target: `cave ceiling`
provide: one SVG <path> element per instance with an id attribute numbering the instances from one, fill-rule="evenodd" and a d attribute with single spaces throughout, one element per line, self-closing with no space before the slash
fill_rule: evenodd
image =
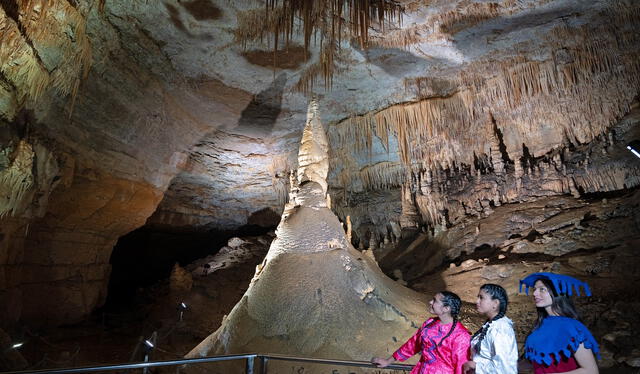
<path id="1" fill-rule="evenodd" d="M 101 1 L 9 1 L 3 2 L 4 38 L 25 50 L 7 56 L 16 59 L 2 70 L 5 92 L 1 108 L 4 119 L 13 122 L 22 109 L 32 111 L 31 127 L 65 146 L 91 166 L 126 179 L 143 181 L 167 193 L 151 223 L 209 227 L 240 227 L 254 211 L 265 208 L 281 209 L 286 180 L 280 180 L 294 165 L 292 152 L 300 136 L 305 105 L 310 94 L 320 95 L 322 114 L 334 135 L 334 157 L 350 161 L 346 173 L 334 172 L 334 187 L 358 190 L 362 181 L 351 176 L 376 167 L 392 183 L 402 182 L 393 173 L 473 162 L 473 157 L 489 150 L 492 124 L 502 132 L 510 158 L 521 157 L 523 143 L 533 157 L 543 155 L 569 141 L 587 143 L 625 113 L 637 92 L 632 85 L 622 99 L 603 92 L 600 98 L 573 90 L 619 90 L 624 84 L 637 83 L 636 51 L 624 50 L 625 45 L 637 47 L 628 32 L 637 9 L 631 1 L 508 1 L 496 2 L 402 1 L 401 23 L 394 16 L 384 26 L 372 22 L 367 49 L 347 34 L 341 44 L 330 88 L 317 76 L 312 88 L 301 94 L 298 86 L 320 57 L 318 41 L 305 53 L 300 32 L 274 55 L 272 34 L 259 40 L 237 41 L 243 14 L 264 10 L 260 1 L 219 2 L 206 0 L 149 2 Z M 429 134 L 407 131 L 399 136 L 373 137 L 363 123 L 346 130 L 351 119 L 369 121 L 376 113 L 412 129 L 417 121 L 430 122 Z M 604 71 L 599 77 L 576 73 L 578 69 L 606 69 L 616 63 L 618 71 Z M 15 68 L 25 59 L 32 58 L 40 71 Z M 617 78 L 610 85 L 600 84 L 607 72 Z M 389 123 L 368 126 L 379 135 Z M 592 101 L 607 99 L 596 108 L 581 96 Z M 600 117 L 597 124 L 585 124 L 592 115 Z M 558 98 L 551 107 L 545 105 L 554 93 Z M 252 28 L 270 27 L 253 20 Z M 608 45 L 614 37 L 618 49 Z M 606 44 L 612 51 L 598 50 Z"/>
<path id="2" fill-rule="evenodd" d="M 259 212 L 282 211 L 310 96 L 315 96 L 329 137 L 331 165 L 328 181 L 335 211 L 342 219 L 350 215 L 356 240 L 364 247 L 399 237 L 401 228 L 424 227 L 435 231 L 491 214 L 495 206 L 559 195 L 581 196 L 631 189 L 639 183 L 640 169 L 623 146 L 638 135 L 639 44 L 640 6 L 633 0 L 397 1 L 404 10 L 381 24 L 371 21 L 365 45 L 346 31 L 333 55 L 329 85 L 322 69 L 321 32 L 316 33 L 305 51 L 303 33 L 294 33 L 286 45 L 281 35 L 277 51 L 263 1 L 185 0 L 146 1 L 100 0 L 3 0 L 0 4 L 0 67 L 1 168 L 5 200 L 0 204 L 5 251 L 29 266 L 61 266 L 42 281 L 62 280 L 83 265 L 82 276 L 99 286 L 86 288 L 81 307 L 49 318 L 64 320 L 92 309 L 103 300 L 110 252 L 119 237 L 143 225 L 191 230 L 234 229 L 249 223 L 266 224 Z M 7 281 L 6 292 L 16 292 L 25 276 L 16 276 Z M 88 253 L 83 259 L 74 256 L 78 248 Z M 453 246 L 456 258 L 465 246 Z"/>

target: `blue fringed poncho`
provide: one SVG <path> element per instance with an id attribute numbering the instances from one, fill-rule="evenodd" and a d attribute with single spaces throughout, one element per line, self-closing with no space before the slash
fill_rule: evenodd
<path id="1" fill-rule="evenodd" d="M 524 356 L 529 360 L 541 364 L 550 365 L 555 361 L 560 361 L 562 352 L 566 358 L 573 356 L 580 344 L 584 344 L 585 348 L 590 349 L 599 359 L 599 348 L 595 339 L 587 328 L 580 322 L 572 318 L 560 316 L 547 316 L 542 322 L 540 326 L 531 333 L 526 339 Z"/>

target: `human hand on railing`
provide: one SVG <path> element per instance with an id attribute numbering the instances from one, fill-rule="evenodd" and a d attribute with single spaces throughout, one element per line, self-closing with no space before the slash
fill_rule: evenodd
<path id="1" fill-rule="evenodd" d="M 375 357 L 371 359 L 371 362 L 380 368 L 383 368 L 391 364 L 391 363 L 395 360 L 391 357 L 387 359 L 376 357 Z"/>

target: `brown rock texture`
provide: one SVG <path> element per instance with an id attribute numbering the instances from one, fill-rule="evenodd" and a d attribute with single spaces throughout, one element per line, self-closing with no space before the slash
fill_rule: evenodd
<path id="1" fill-rule="evenodd" d="M 417 288 L 426 276 L 435 285 L 459 290 L 472 303 L 475 284 L 489 279 L 512 284 L 525 269 L 558 269 L 592 281 L 608 298 L 595 301 L 588 321 L 607 345 L 607 364 L 637 365 L 637 351 L 627 349 L 636 342 L 623 332 L 637 321 L 617 316 L 637 308 L 637 295 L 627 288 L 638 281 L 632 251 L 639 235 L 637 204 L 640 162 L 624 147 L 640 137 L 640 58 L 640 4 L 631 0 L 398 1 L 405 11 L 381 24 L 372 18 L 365 29 L 351 34 L 346 22 L 339 37 L 321 45 L 294 32 L 285 44 L 276 45 L 273 32 L 285 15 L 280 5 L 266 15 L 263 2 L 210 0 L 150 2 L 114 0 L 17 0 L 0 2 L 0 313 L 0 327 L 58 325 L 80 321 L 104 303 L 111 270 L 110 255 L 119 238 L 141 227 L 203 233 L 212 230 L 235 230 L 246 225 L 305 225 L 306 208 L 283 210 L 291 186 L 319 183 L 330 203 L 308 191 L 321 211 L 332 240 L 339 237 L 338 246 L 313 253 L 271 254 L 250 290 L 277 299 L 265 283 L 286 281 L 297 274 L 290 266 L 307 266 L 312 280 L 348 290 L 353 298 L 341 305 L 327 287 L 322 294 L 291 286 L 292 296 L 314 300 L 291 312 L 312 314 L 320 325 L 352 323 L 336 311 L 341 308 L 377 314 L 383 305 L 402 305 L 401 296 L 358 298 L 368 284 L 405 294 L 379 272 L 369 253 L 386 273 Z M 309 97 L 315 97 L 326 125 L 327 139 L 314 145 L 327 150 L 329 159 L 307 160 L 321 165 L 327 179 L 290 172 L 304 166 L 296 159 Z M 265 329 L 263 343 L 290 349 L 280 332 L 286 324 L 267 325 L 277 306 L 243 299 L 236 310 Z M 302 246 L 306 239 L 281 233 L 273 248 Z M 339 349 L 324 334 L 325 347 L 307 345 L 309 354 L 337 354 Z M 239 338 L 226 346 L 218 341 L 218 351 L 241 349 L 247 345 Z M 303 323 L 291 315 L 296 336 L 304 340 Z M 350 239 L 343 239 L 340 222 L 349 222 Z M 474 262 L 468 279 L 463 277 L 465 260 Z M 232 315 L 216 337 L 229 333 Z M 369 336 L 363 325 L 353 336 Z M 372 273 L 375 280 L 363 281 L 361 275 Z M 322 310 L 331 299 L 332 313 Z M 411 324 L 395 322 L 401 331 Z M 395 345 L 385 340 L 379 348 Z"/>
<path id="2" fill-rule="evenodd" d="M 158 190 L 150 186 L 98 174 L 94 171 L 82 170 L 83 175 L 76 174 L 71 185 L 66 189 L 59 188 L 54 193 L 46 214 L 30 223 L 20 225 L 18 218 L 7 221 L 20 228 L 6 232 L 3 224 L 3 234 L 7 244 L 7 252 L 11 254 L 3 268 L 7 278 L 7 291 L 15 296 L 11 303 L 3 304 L 13 310 L 19 310 L 21 319 L 35 325 L 64 323 L 79 320 L 104 302 L 110 272 L 109 257 L 118 237 L 128 232 L 131 227 L 140 226 L 151 212 L 148 208 L 155 206 L 162 197 Z M 113 217 L 122 217 L 115 222 Z"/>

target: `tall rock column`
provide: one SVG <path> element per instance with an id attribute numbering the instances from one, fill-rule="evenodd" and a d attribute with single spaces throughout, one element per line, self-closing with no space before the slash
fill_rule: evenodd
<path id="1" fill-rule="evenodd" d="M 299 167 L 290 192 L 290 201 L 286 206 L 270 249 L 262 265 L 257 270 L 246 293 L 223 322 L 220 328 L 204 340 L 189 353 L 187 357 L 248 352 L 273 353 L 330 358 L 368 360 L 374 355 L 385 355 L 395 350 L 402 340 L 410 336 L 424 319 L 428 310 L 423 296 L 396 283 L 382 273 L 375 262 L 352 247 L 343 230 L 342 225 L 326 203 L 326 178 L 328 169 L 327 142 L 317 109 L 317 104 L 312 100 L 299 152 Z"/>

